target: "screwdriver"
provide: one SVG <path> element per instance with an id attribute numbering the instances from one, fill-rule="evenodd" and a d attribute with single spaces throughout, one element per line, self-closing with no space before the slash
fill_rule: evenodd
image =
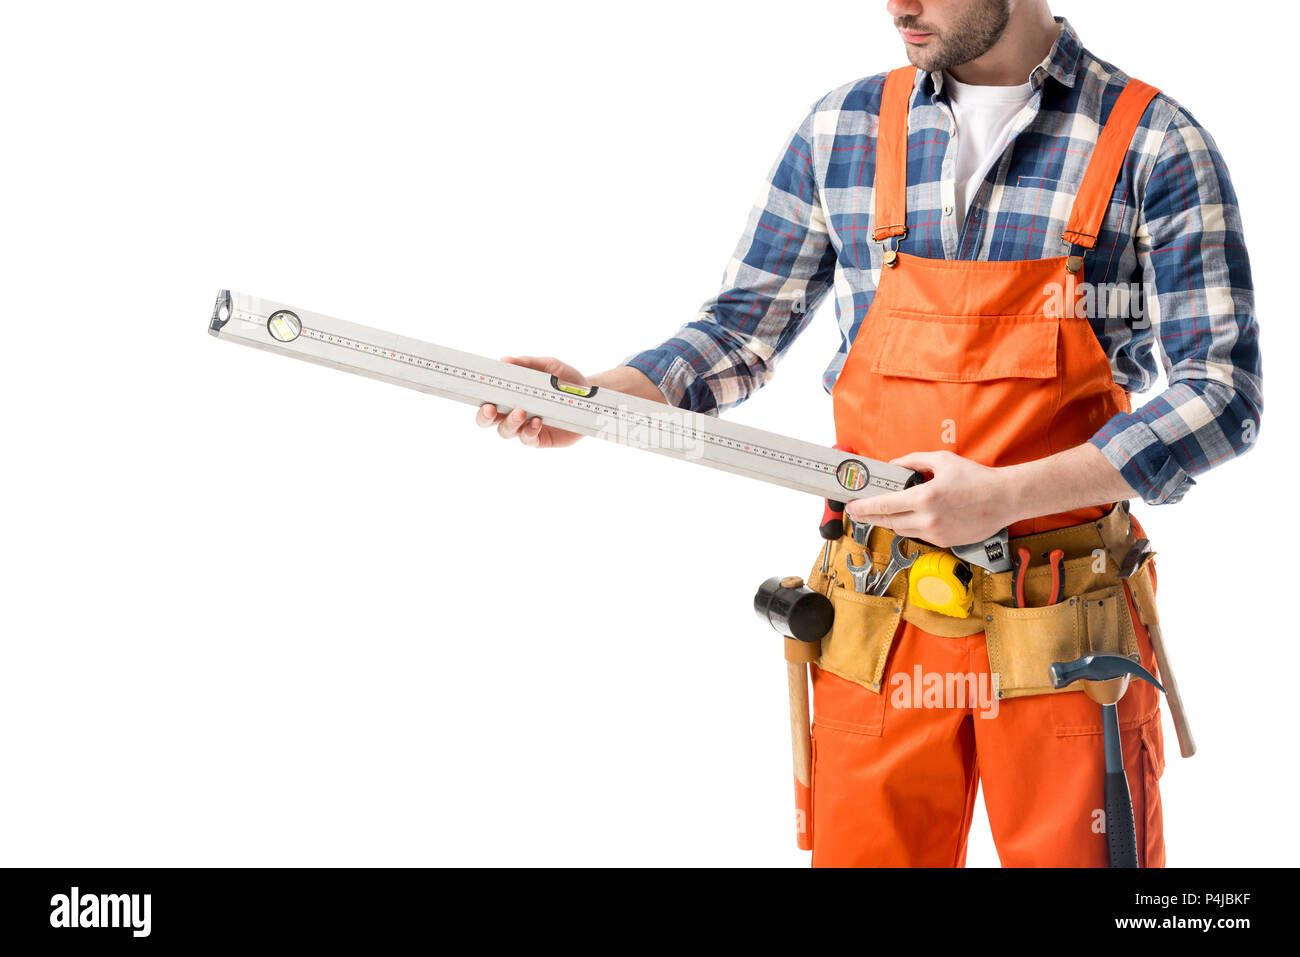
<path id="1" fill-rule="evenodd" d="M 844 518 L 845 502 L 826 499 L 819 532 L 825 543 L 822 556 L 821 572 L 824 576 L 828 574 L 831 544 L 841 538 L 844 532 Z M 842 444 L 836 444 L 833 448 L 850 454 L 854 454 L 852 449 Z"/>

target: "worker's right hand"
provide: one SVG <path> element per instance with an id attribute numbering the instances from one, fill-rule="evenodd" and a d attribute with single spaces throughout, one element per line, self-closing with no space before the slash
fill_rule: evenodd
<path id="1" fill-rule="evenodd" d="M 558 448 L 572 445 L 582 438 L 582 434 L 546 426 L 538 415 L 529 417 L 525 409 L 517 408 L 506 414 L 500 414 L 494 404 L 486 403 L 479 407 L 475 421 L 483 428 L 495 427 L 502 438 L 518 438 L 521 443 L 527 446 L 541 448 Z M 501 361 L 553 375 L 563 382 L 583 386 L 592 384 L 577 370 L 554 357 L 502 357 Z"/>

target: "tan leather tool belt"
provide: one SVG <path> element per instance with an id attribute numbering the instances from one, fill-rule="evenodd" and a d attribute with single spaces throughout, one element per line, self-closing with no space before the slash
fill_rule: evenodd
<path id="1" fill-rule="evenodd" d="M 907 574 L 899 574 L 883 596 L 856 593 L 846 561 L 861 565 L 868 550 L 876 572 L 887 567 L 894 534 L 886 528 L 875 528 L 865 547 L 854 542 L 848 531 L 831 546 L 829 574 L 822 575 L 820 552 L 807 579 L 809 587 L 827 595 L 836 609 L 833 630 L 823 641 L 819 667 L 879 693 L 889 652 L 900 622 L 905 620 L 934 635 L 956 638 L 985 632 L 991 673 L 995 675 L 1000 699 L 1052 692 L 1047 669 L 1053 661 L 1068 661 L 1089 653 L 1107 653 L 1135 657 L 1139 651 L 1119 570 L 1133 539 L 1128 508 L 1120 504 L 1099 521 L 1011 539 L 1011 551 L 1026 547 L 1034 558 L 1025 579 L 1025 607 L 1015 607 L 1011 572 L 991 573 L 973 566 L 975 603 L 969 617 L 960 620 L 909 604 Z M 1156 615 L 1149 559 L 1129 581 L 1144 622 Z M 1065 552 L 1062 600 L 1050 606 L 1050 570 L 1043 558 L 1056 548 Z M 908 556 L 938 549 L 908 540 L 902 549 Z"/>

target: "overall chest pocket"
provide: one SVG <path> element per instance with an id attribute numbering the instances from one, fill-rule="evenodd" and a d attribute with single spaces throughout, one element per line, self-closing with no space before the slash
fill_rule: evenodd
<path id="1" fill-rule="evenodd" d="M 974 382 L 1009 378 L 1050 379 L 1057 376 L 1058 320 L 1040 314 L 995 316 L 950 316 L 893 309 L 888 317 L 870 369 L 881 375 L 944 382 Z"/>

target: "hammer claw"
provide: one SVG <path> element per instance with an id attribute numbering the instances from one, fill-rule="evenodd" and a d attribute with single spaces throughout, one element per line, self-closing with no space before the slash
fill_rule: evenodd
<path id="1" fill-rule="evenodd" d="M 1058 689 L 1078 680 L 1105 681 L 1121 677 L 1126 674 L 1140 678 L 1148 682 L 1161 691 L 1165 691 L 1163 685 L 1144 667 L 1128 658 L 1119 655 L 1095 654 L 1085 656 L 1070 662 L 1055 662 L 1050 665 L 1049 670 L 1052 686 Z"/>

